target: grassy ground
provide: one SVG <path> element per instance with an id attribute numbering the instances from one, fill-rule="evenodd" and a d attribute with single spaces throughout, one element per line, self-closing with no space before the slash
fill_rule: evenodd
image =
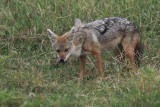
<path id="1" fill-rule="evenodd" d="M 84 106 L 88 107 L 107 106 L 127 106 L 137 106 L 148 107 L 152 106 L 156 107 L 160 106 L 160 38 L 160 0 L 0 0 L 0 105 L 2 106 L 35 106 Z M 49 28 L 53 30 L 56 34 L 61 35 L 67 31 L 73 26 L 75 18 L 79 18 L 84 22 L 89 22 L 97 19 L 101 19 L 106 17 L 124 17 L 134 22 L 138 27 L 141 34 L 144 47 L 144 53 L 142 65 L 139 69 L 139 74 L 131 74 L 130 71 L 124 73 L 123 64 L 116 60 L 112 54 L 113 53 L 105 52 L 102 54 L 103 58 L 105 78 L 103 82 L 99 82 L 98 74 L 95 62 L 92 57 L 88 56 L 87 70 L 88 74 L 81 83 L 77 81 L 79 71 L 79 60 L 70 60 L 68 64 L 56 66 L 52 58 L 56 58 L 51 45 L 51 44 L 47 36 L 46 29 Z"/>

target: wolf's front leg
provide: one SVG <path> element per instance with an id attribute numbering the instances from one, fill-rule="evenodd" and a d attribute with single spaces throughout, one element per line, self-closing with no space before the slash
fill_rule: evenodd
<path id="1" fill-rule="evenodd" d="M 92 53 L 96 60 L 98 67 L 99 74 L 102 79 L 104 79 L 103 65 L 102 58 L 101 57 L 101 53 L 99 49 L 97 49 Z"/>
<path id="2" fill-rule="evenodd" d="M 83 75 L 85 70 L 86 60 L 86 55 L 82 55 L 81 57 L 80 55 L 80 66 L 79 79 L 82 80 L 83 80 Z"/>

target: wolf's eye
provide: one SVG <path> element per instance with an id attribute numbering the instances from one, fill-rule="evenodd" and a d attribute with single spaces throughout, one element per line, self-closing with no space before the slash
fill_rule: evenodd
<path id="1" fill-rule="evenodd" d="M 68 48 L 69 49 L 65 49 L 65 53 L 66 52 L 70 49 Z"/>
<path id="2" fill-rule="evenodd" d="M 57 51 L 59 54 L 60 50 L 59 49 L 55 51 Z"/>

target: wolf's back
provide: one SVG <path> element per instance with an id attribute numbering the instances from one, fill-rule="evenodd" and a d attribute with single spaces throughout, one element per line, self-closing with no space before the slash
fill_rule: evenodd
<path id="1" fill-rule="evenodd" d="M 110 18 L 105 18 L 101 20 L 93 21 L 95 22 L 88 23 L 83 26 L 82 27 L 82 28 L 87 29 L 92 29 L 96 30 L 103 35 L 106 33 L 120 32 L 124 32 L 128 30 L 131 31 L 135 30 L 136 28 L 136 27 L 133 22 L 126 20 L 128 19 L 117 17 L 112 17 Z"/>

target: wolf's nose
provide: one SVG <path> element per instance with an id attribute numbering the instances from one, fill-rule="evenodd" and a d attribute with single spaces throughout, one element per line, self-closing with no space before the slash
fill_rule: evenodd
<path id="1" fill-rule="evenodd" d="M 60 59 L 60 62 L 64 63 L 64 60 L 62 59 Z"/>

